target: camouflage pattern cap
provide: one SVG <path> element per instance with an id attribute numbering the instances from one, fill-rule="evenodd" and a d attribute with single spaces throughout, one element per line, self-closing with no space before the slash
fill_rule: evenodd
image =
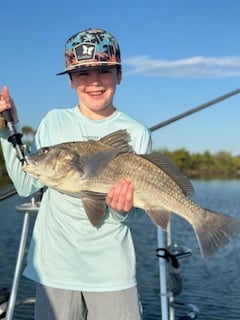
<path id="1" fill-rule="evenodd" d="M 66 67 L 64 71 L 57 74 L 59 75 L 81 71 L 87 70 L 91 67 L 97 68 L 107 66 L 114 66 L 121 65 L 121 60 L 119 44 L 113 35 L 106 31 L 102 29 L 95 29 L 89 28 L 74 35 L 70 37 L 67 41 L 65 45 L 65 57 Z"/>

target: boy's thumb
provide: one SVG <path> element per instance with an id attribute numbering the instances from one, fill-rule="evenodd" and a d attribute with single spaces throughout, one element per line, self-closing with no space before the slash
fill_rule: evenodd
<path id="1" fill-rule="evenodd" d="M 7 85 L 6 87 L 5 85 L 2 89 L 2 95 L 5 99 L 9 100 L 9 93 Z"/>

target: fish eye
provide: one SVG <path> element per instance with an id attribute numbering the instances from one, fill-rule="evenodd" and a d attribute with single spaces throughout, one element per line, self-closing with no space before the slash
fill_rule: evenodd
<path id="1" fill-rule="evenodd" d="M 48 153 L 49 149 L 48 147 L 45 147 L 40 150 L 42 154 L 44 154 Z"/>

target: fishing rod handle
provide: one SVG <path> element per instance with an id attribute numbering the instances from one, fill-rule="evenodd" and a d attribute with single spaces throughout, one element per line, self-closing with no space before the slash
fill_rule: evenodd
<path id="1" fill-rule="evenodd" d="M 4 118 L 6 122 L 7 126 L 9 129 L 11 134 L 15 134 L 16 132 L 14 121 L 10 110 L 8 109 L 9 110 L 4 110 L 2 113 L 2 115 Z"/>
<path id="2" fill-rule="evenodd" d="M 9 109 L 2 111 L 2 115 L 5 119 L 7 122 L 14 122 L 13 119 L 10 109 Z"/>
<path id="3" fill-rule="evenodd" d="M 10 110 L 9 109 L 2 112 L 2 116 L 4 117 L 8 128 L 10 132 L 10 137 L 9 135 L 8 141 L 12 143 L 13 146 L 16 150 L 18 159 L 23 163 L 26 162 L 26 157 L 25 159 L 23 144 L 21 140 L 22 136 L 22 134 L 21 133 L 17 133 L 15 126 L 15 124 Z"/>

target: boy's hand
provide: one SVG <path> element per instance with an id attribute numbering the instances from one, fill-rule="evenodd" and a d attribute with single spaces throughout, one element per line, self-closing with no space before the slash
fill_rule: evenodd
<path id="1" fill-rule="evenodd" d="M 132 185 L 130 181 L 122 179 L 119 183 L 111 188 L 106 198 L 106 202 L 108 206 L 112 208 L 114 210 L 121 212 L 125 212 L 125 213 L 131 210 L 133 206 L 133 196 L 134 190 Z"/>
<path id="2" fill-rule="evenodd" d="M 15 123 L 18 122 L 17 110 L 13 100 L 9 94 L 9 92 L 7 86 L 4 86 L 2 89 L 1 93 L 0 91 L 0 113 L 6 110 L 10 109 L 13 119 Z"/>

